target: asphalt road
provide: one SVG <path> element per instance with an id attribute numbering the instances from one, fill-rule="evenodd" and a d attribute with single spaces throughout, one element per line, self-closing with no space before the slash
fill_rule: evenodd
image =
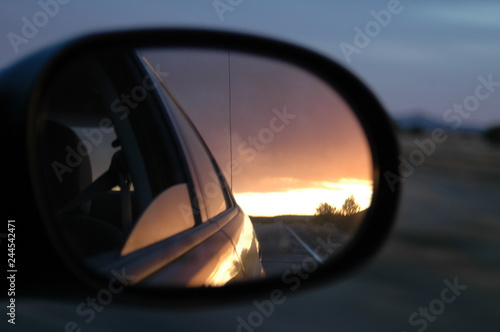
<path id="1" fill-rule="evenodd" d="M 383 249 L 369 265 L 352 276 L 338 283 L 305 292 L 298 291 L 273 309 L 252 331 L 325 331 L 500 331 L 500 150 L 492 150 L 478 142 L 465 140 L 451 141 L 445 143 L 405 180 L 400 211 L 394 231 Z M 251 331 L 240 326 L 258 309 L 252 299 L 224 307 L 182 311 L 150 310 L 140 307 L 123 307 L 110 303 L 88 324 L 75 313 L 79 301 L 64 303 L 39 300 L 24 300 L 18 307 L 19 330 L 62 331 L 67 320 L 77 320 L 83 331 Z M 406 153 L 414 148 L 410 140 L 406 140 Z"/>
<path id="2" fill-rule="evenodd" d="M 279 275 L 294 265 L 298 265 L 305 259 L 311 256 L 304 247 L 290 232 L 287 225 L 280 223 L 269 225 L 256 225 L 255 228 L 258 239 L 267 239 L 263 241 L 258 240 L 261 244 L 262 258 L 262 262 L 266 275 Z M 271 238 L 275 240 L 272 241 L 266 240 Z"/>
<path id="3" fill-rule="evenodd" d="M 279 222 L 271 224 L 255 224 L 255 228 L 257 236 L 261 245 L 262 258 L 262 262 L 266 275 L 282 275 L 294 265 L 300 266 L 305 259 L 312 259 L 321 264 L 325 261 L 326 255 L 322 255 L 319 244 L 315 241 L 311 241 L 312 236 L 304 236 L 304 231 L 295 229 L 293 225 L 289 225 Z M 325 234 L 322 238 L 327 238 Z"/>

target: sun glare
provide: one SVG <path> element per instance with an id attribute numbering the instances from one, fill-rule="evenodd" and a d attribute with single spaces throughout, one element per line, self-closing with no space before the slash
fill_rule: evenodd
<path id="1" fill-rule="evenodd" d="M 311 187 L 279 192 L 271 192 L 261 193 L 257 192 L 237 193 L 234 194 L 235 198 L 238 203 L 248 215 L 257 216 L 300 215 L 313 215 L 320 203 L 325 202 L 340 209 L 346 198 L 353 195 L 361 210 L 368 208 L 371 202 L 372 192 L 372 181 L 353 179 L 343 179 L 338 182 L 315 182 L 311 183 Z"/>

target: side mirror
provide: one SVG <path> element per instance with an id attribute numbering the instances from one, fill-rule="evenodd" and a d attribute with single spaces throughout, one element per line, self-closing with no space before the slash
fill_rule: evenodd
<path id="1" fill-rule="evenodd" d="M 210 31 L 156 30 L 106 34 L 84 38 L 43 53 L 24 96 L 7 96 L 26 120 L 17 129 L 27 134 L 27 151 L 30 182 L 22 191 L 30 193 L 37 205 L 35 216 L 25 223 L 43 224 L 43 231 L 62 263 L 80 278 L 85 287 L 101 287 L 119 271 L 125 271 L 130 278 L 126 292 L 132 300 L 138 296 L 165 302 L 170 294 L 181 293 L 186 301 L 193 297 L 209 299 L 217 292 L 227 298 L 254 295 L 256 289 L 263 294 L 275 289 L 294 291 L 303 285 L 313 285 L 339 277 L 353 270 L 375 254 L 388 234 L 396 210 L 399 188 L 397 161 L 398 152 L 389 119 L 376 99 L 362 83 L 342 67 L 319 55 L 295 46 L 258 37 Z M 38 60 L 34 57 L 14 68 L 11 73 L 21 72 Z"/>

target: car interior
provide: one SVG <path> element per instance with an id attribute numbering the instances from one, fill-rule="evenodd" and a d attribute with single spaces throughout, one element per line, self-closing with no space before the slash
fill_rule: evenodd
<path id="1" fill-rule="evenodd" d="M 126 167 L 123 162 L 117 137 L 110 120 L 105 130 L 99 130 L 99 120 L 107 117 L 105 100 L 87 78 L 84 67 L 69 70 L 57 78 L 53 86 L 55 96 L 64 96 L 68 98 L 54 98 L 54 102 L 48 101 L 47 110 L 47 120 L 45 124 L 43 141 L 47 151 L 46 170 L 46 180 L 52 183 L 48 187 L 52 205 L 52 210 L 57 216 L 65 239 L 77 254 L 85 258 L 106 251 L 120 249 L 131 226 L 131 222 L 137 218 L 138 208 L 133 189 Z M 94 95 L 88 95 L 88 91 L 93 91 Z"/>
<path id="2" fill-rule="evenodd" d="M 155 98 L 148 98 L 143 102 L 149 105 L 142 107 L 139 102 L 125 111 L 126 102 L 113 104 L 120 99 L 121 91 L 129 91 L 139 81 L 133 74 L 135 66 L 128 61 L 135 57 L 124 52 L 112 55 L 85 55 L 63 70 L 52 80 L 49 96 L 46 102 L 40 138 L 41 158 L 43 162 L 51 213 L 55 215 L 58 224 L 55 228 L 68 247 L 84 261 L 102 266 L 112 262 L 129 253 L 181 232 L 210 219 L 227 209 L 228 193 L 221 191 L 222 195 L 219 200 L 212 199 L 206 207 L 214 210 L 205 216 L 202 208 L 198 217 L 196 207 L 191 208 L 191 196 L 187 184 L 193 181 L 185 170 L 183 158 L 174 157 L 180 155 L 180 144 L 172 134 L 162 129 L 157 123 L 163 121 L 151 105 L 156 103 Z M 126 246 L 129 242 L 134 242 L 138 236 L 131 240 L 132 232 L 139 221 L 143 222 L 142 228 L 157 229 L 159 221 L 144 221 L 147 210 L 156 199 L 162 199 L 162 206 L 171 206 L 169 213 L 172 221 L 160 237 L 157 232 L 149 235 L 149 240 L 140 239 L 140 244 Z M 190 155 L 196 163 L 213 163 L 200 152 L 204 148 L 190 127 L 189 121 L 178 115 L 175 120 L 188 135 L 187 145 L 195 152 Z M 100 70 L 100 64 L 111 60 L 121 58 L 123 63 L 115 67 L 107 66 L 107 71 Z M 191 218 L 179 214 L 176 207 L 183 203 Z M 109 82 L 119 80 L 123 86 L 117 89 L 110 87 Z M 163 208 L 157 203 L 154 208 Z M 123 73 L 126 67 L 129 73 Z"/>

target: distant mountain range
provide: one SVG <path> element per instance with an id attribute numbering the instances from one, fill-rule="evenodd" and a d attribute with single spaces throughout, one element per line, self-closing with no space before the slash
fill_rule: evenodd
<path id="1" fill-rule="evenodd" d="M 459 133 L 478 134 L 483 133 L 485 129 L 476 127 L 466 126 L 461 126 L 455 129 L 452 127 L 453 123 L 447 123 L 443 121 L 439 121 L 431 119 L 424 115 L 418 114 L 407 116 L 393 118 L 398 127 L 403 130 L 414 130 L 414 129 L 426 131 L 431 131 L 436 128 L 441 128 L 447 131 L 451 131 Z"/>

